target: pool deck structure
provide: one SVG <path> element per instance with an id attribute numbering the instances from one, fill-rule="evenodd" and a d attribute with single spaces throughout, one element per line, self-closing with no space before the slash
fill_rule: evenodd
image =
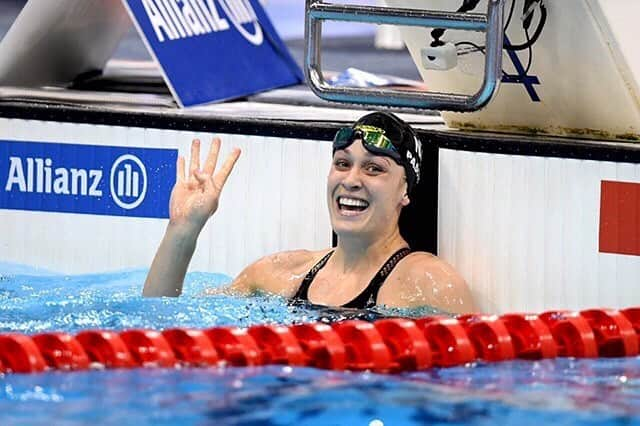
<path id="1" fill-rule="evenodd" d="M 456 267 L 468 282 L 481 310 L 493 313 L 591 308 L 595 306 L 627 307 L 640 304 L 637 282 L 640 271 L 640 224 L 632 217 L 640 217 L 640 170 L 640 147 L 632 142 L 461 131 L 447 127 L 437 111 L 394 110 L 417 129 L 425 150 L 424 177 L 407 220 L 411 231 L 406 237 L 415 249 L 432 251 Z M 203 234 L 191 269 L 237 274 L 244 265 L 268 253 L 298 248 L 319 249 L 334 243 L 326 211 L 324 186 L 331 155 L 331 140 L 336 130 L 373 108 L 331 103 L 317 98 L 306 86 L 284 88 L 223 103 L 183 109 L 178 108 L 136 33 L 130 30 L 101 76 L 62 91 L 0 87 L 0 155 L 4 147 L 17 165 L 17 150 L 41 149 L 45 159 L 68 153 L 75 167 L 105 171 L 103 194 L 109 194 L 107 172 L 116 166 L 95 160 L 108 150 L 128 155 L 164 155 L 169 169 L 178 154 L 186 155 L 190 139 L 222 135 L 225 147 L 240 146 L 244 156 L 228 182 L 224 207 Z M 147 168 L 152 191 L 145 202 L 155 203 L 146 214 L 104 203 L 108 196 L 83 204 L 83 193 L 72 199 L 54 199 L 46 206 L 35 192 L 14 194 L 20 187 L 0 180 L 0 233 L 5 237 L 0 247 L 0 260 L 30 265 L 70 274 L 147 267 L 166 225 L 166 202 L 160 197 L 171 189 L 171 177 L 159 179 L 163 167 Z M 414 80 L 419 76 L 407 51 L 375 50 L 372 35 L 358 35 L 327 40 L 323 68 L 338 72 L 356 64 L 368 71 Z M 6 32 L 23 2 L 0 0 L 0 37 Z M 299 38 L 285 41 L 298 62 L 302 63 L 303 43 Z M 76 154 L 86 149 L 95 150 L 88 157 Z"/>

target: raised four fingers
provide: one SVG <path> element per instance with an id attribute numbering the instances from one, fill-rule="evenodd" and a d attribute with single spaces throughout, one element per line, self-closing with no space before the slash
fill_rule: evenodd
<path id="1" fill-rule="evenodd" d="M 182 181 L 194 178 L 202 184 L 213 177 L 213 182 L 217 188 L 222 189 L 236 162 L 240 154 L 240 149 L 234 148 L 227 158 L 214 178 L 213 174 L 215 170 L 221 143 L 220 139 L 217 136 L 212 142 L 204 165 L 204 169 L 200 172 L 200 143 L 199 139 L 193 139 L 191 146 L 191 155 L 188 175 L 185 175 L 185 158 L 181 156 L 178 157 L 177 166 L 177 180 Z"/>
<path id="2" fill-rule="evenodd" d="M 235 164 L 239 157 L 241 152 L 239 148 L 234 148 L 228 156 L 219 171 L 214 178 L 214 183 L 220 190 L 223 187 Z"/>
<path id="3" fill-rule="evenodd" d="M 209 176 L 212 176 L 216 166 L 217 160 L 219 153 L 221 143 L 220 138 L 216 137 L 212 141 L 206 161 L 204 166 L 203 173 Z"/>
<path id="4" fill-rule="evenodd" d="M 200 170 L 200 143 L 199 139 L 193 139 L 191 146 L 191 153 L 189 169 L 189 176 L 193 176 L 197 172 Z"/>
<path id="5" fill-rule="evenodd" d="M 187 178 L 185 175 L 185 158 L 182 156 L 178 156 L 177 160 L 177 164 L 176 181 L 179 182 L 183 181 Z"/>

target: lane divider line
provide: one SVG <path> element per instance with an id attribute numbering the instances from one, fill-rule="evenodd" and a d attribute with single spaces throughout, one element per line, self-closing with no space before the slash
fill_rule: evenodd
<path id="1" fill-rule="evenodd" d="M 161 331 L 134 329 L 119 332 L 107 330 L 84 330 L 74 335 L 62 332 L 41 333 L 31 336 L 19 333 L 0 333 L 0 373 L 35 373 L 49 370 L 72 371 L 94 368 L 170 368 L 180 366 L 198 367 L 221 366 L 254 366 L 276 364 L 337 370 L 370 371 L 378 373 L 394 373 L 423 370 L 432 367 L 453 367 L 477 361 L 494 362 L 516 359 L 537 360 L 559 357 L 593 358 L 600 357 L 629 357 L 639 355 L 640 306 L 624 309 L 590 309 L 577 312 L 558 310 L 538 314 L 512 313 L 499 316 L 482 314 L 461 315 L 456 318 L 436 316 L 415 319 L 401 318 L 385 318 L 372 322 L 350 320 L 333 323 L 309 323 L 293 325 L 262 324 L 244 328 L 229 326 L 204 329 L 172 328 Z"/>

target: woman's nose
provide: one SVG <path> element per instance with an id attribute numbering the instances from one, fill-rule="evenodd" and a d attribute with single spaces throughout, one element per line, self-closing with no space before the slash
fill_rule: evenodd
<path id="1" fill-rule="evenodd" d="M 344 177 L 342 181 L 343 186 L 347 189 L 351 190 L 360 188 L 362 184 L 361 181 L 360 170 L 356 167 L 352 167 Z"/>

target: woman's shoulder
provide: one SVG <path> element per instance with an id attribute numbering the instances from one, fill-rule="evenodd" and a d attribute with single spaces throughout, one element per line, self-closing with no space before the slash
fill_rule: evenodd
<path id="1" fill-rule="evenodd" d="M 243 270 L 234 282 L 237 287 L 241 287 L 251 291 L 264 291 L 286 297 L 292 296 L 299 286 L 307 272 L 330 250 L 326 249 L 317 251 L 305 250 L 296 250 L 279 252 L 262 257 Z"/>
<path id="2" fill-rule="evenodd" d="M 298 273 L 305 272 L 312 268 L 321 258 L 331 250 L 325 249 L 316 251 L 308 250 L 295 250 L 279 252 L 262 257 L 254 263 L 255 267 L 260 270 L 276 272 L 279 271 Z"/>
<path id="3" fill-rule="evenodd" d="M 435 255 L 431 253 L 423 251 L 413 251 L 406 256 L 398 265 L 397 269 L 406 272 L 414 271 L 416 267 L 425 266 L 431 266 L 435 265 L 439 263 L 447 263 Z"/>
<path id="4" fill-rule="evenodd" d="M 379 294 L 378 303 L 394 307 L 417 307 L 426 305 L 438 308 L 453 313 L 466 312 L 474 309 L 470 291 L 464 279 L 452 266 L 442 259 L 428 252 L 413 252 L 408 255 L 398 264 L 381 289 Z"/>
<path id="5" fill-rule="evenodd" d="M 392 275 L 398 278 L 402 278 L 403 281 L 410 280 L 416 282 L 422 282 L 429 283 L 445 281 L 456 284 L 464 281 L 458 272 L 448 263 L 439 257 L 431 253 L 422 251 L 417 251 L 409 254 L 395 267 Z"/>

